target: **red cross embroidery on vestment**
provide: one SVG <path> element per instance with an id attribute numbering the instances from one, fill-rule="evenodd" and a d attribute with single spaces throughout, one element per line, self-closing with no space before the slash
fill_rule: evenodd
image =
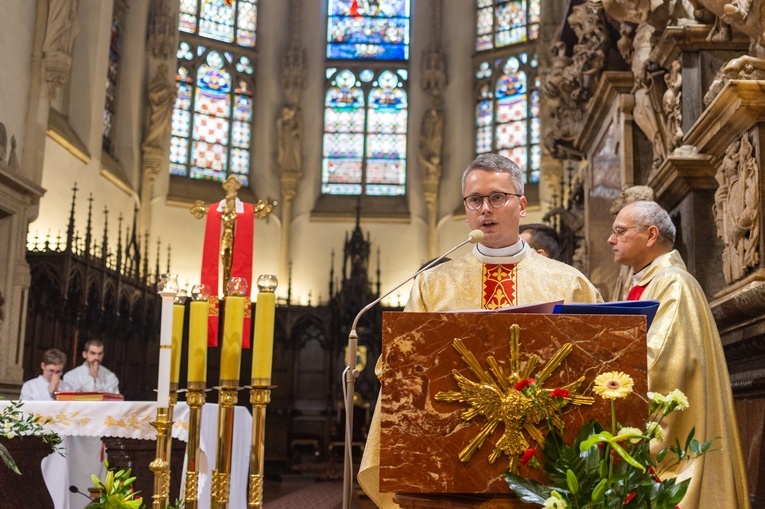
<path id="1" fill-rule="evenodd" d="M 491 310 L 503 307 L 513 306 L 517 305 L 516 299 L 517 275 L 516 264 L 484 264 L 482 278 L 483 283 L 482 308 Z"/>

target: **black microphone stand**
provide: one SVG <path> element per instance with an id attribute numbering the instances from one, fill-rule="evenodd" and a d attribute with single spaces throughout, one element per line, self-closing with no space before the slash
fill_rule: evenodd
<path id="1" fill-rule="evenodd" d="M 467 239 L 432 261 L 383 295 L 374 300 L 359 311 L 354 320 L 349 334 L 347 351 L 346 366 L 343 373 L 344 383 L 345 427 L 345 444 L 343 484 L 343 509 L 349 509 L 352 495 L 353 480 L 353 468 L 351 444 L 352 438 L 355 380 L 359 376 L 359 372 L 356 368 L 357 349 L 358 343 L 357 325 L 362 315 L 392 293 L 424 271 L 435 265 L 448 255 L 468 243 L 477 243 L 483 239 L 483 232 L 479 230 L 472 230 Z"/>

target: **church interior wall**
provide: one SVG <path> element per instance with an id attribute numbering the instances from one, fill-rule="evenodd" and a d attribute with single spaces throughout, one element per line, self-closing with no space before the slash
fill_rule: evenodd
<path id="1" fill-rule="evenodd" d="M 3 16 L 0 16 L 0 47 L 4 49 L 0 53 L 0 61 L 3 71 L 0 75 L 0 83 L 2 90 L 0 94 L 0 122 L 4 123 L 9 136 L 14 135 L 18 144 L 17 149 L 19 156 L 24 148 L 25 136 L 25 131 L 31 69 L 30 57 L 32 52 L 36 11 L 35 2 L 14 2 L 3 6 Z M 10 52 L 7 48 L 14 48 Z"/>

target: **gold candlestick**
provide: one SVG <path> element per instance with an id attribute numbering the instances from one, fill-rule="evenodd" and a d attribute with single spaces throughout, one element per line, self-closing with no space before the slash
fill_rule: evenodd
<path id="1" fill-rule="evenodd" d="M 228 507 L 230 491 L 230 481 L 233 437 L 234 415 L 235 405 L 237 401 L 237 380 L 221 380 L 221 386 L 219 390 L 218 437 L 217 443 L 216 466 L 212 476 L 211 497 L 211 505 L 213 509 L 224 509 Z"/>
<path id="2" fill-rule="evenodd" d="M 270 387 L 252 387 L 250 391 L 250 400 L 253 410 L 252 433 L 252 441 L 250 459 L 250 471 L 248 487 L 248 508 L 263 508 L 264 460 L 265 432 L 266 407 L 270 400 Z"/>
<path id="3" fill-rule="evenodd" d="M 200 441 L 201 425 L 201 409 L 205 402 L 206 398 L 205 390 L 206 386 L 206 382 L 188 382 L 188 386 L 186 396 L 186 400 L 189 407 L 189 432 L 187 450 L 188 463 L 187 465 L 185 495 L 185 509 L 197 509 L 198 505 L 198 493 L 199 493 L 197 461 Z"/>
<path id="4" fill-rule="evenodd" d="M 165 509 L 167 505 L 169 493 L 169 463 L 167 455 L 168 450 L 167 443 L 168 431 L 172 428 L 172 423 L 169 417 L 170 412 L 169 408 L 157 408 L 157 416 L 156 420 L 150 423 L 157 431 L 156 452 L 156 456 L 149 466 L 154 474 L 154 483 L 152 499 L 152 509 Z"/>

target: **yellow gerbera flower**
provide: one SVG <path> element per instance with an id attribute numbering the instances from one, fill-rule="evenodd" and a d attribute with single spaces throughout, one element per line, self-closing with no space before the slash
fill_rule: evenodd
<path id="1" fill-rule="evenodd" d="M 624 398 L 632 392 L 634 383 L 630 376 L 622 372 L 615 372 L 604 373 L 597 376 L 594 381 L 594 392 L 605 399 L 620 399 Z"/>

